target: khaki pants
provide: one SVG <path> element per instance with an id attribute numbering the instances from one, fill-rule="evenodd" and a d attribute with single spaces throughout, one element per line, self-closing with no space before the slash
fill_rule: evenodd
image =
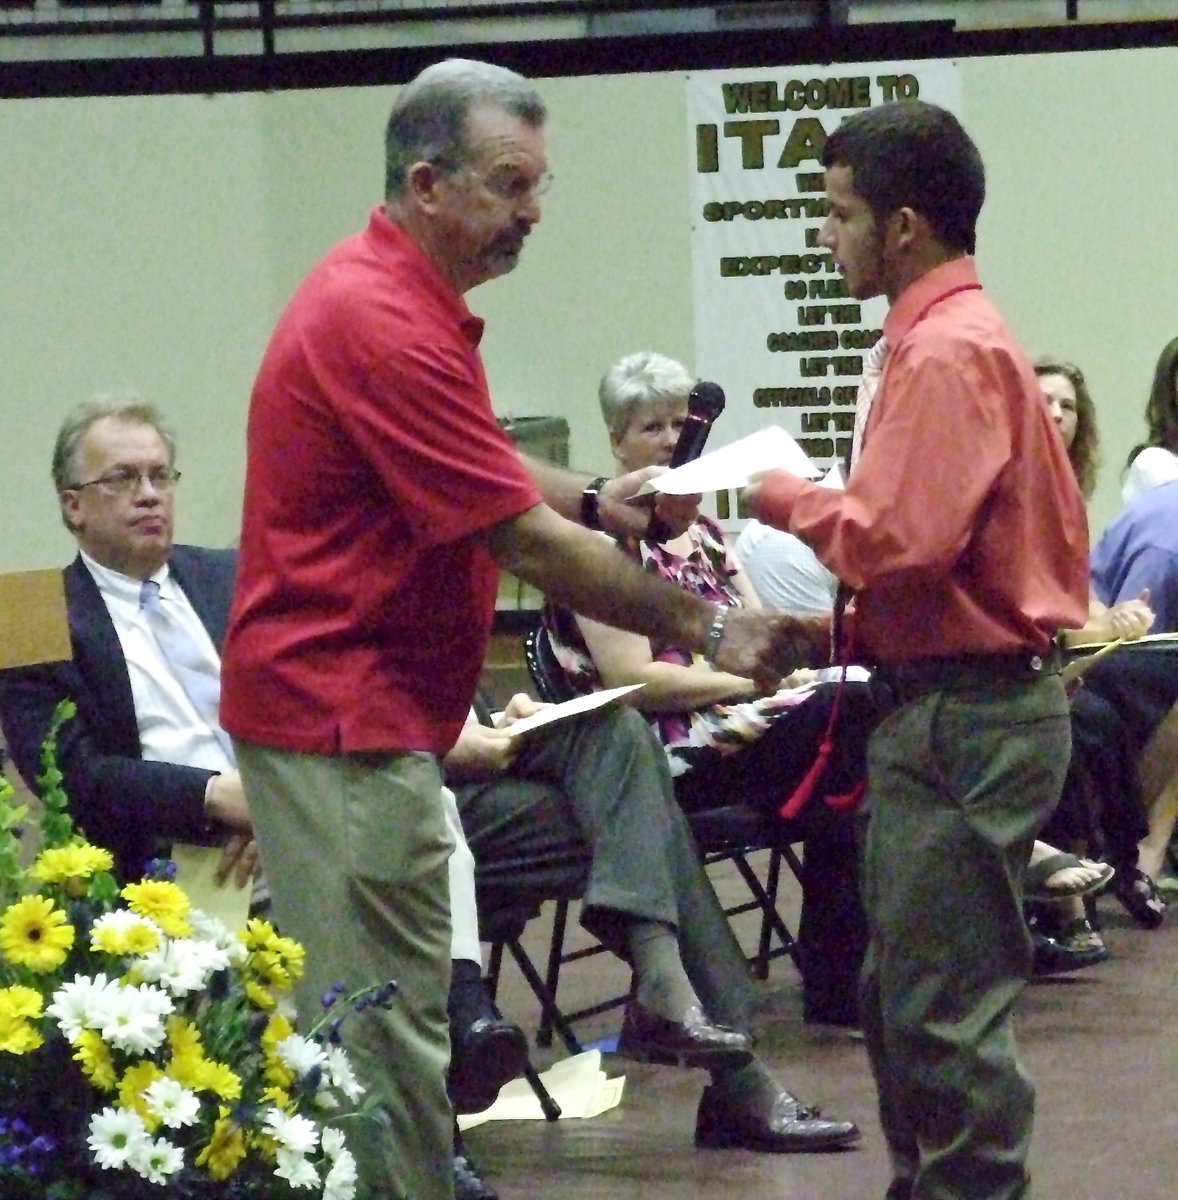
<path id="1" fill-rule="evenodd" d="M 376 1200 L 452 1200 L 452 1117 L 444 1082 L 449 1053 L 446 1007 L 450 968 L 450 924 L 447 862 L 453 846 L 441 803 L 437 760 L 426 754 L 315 756 L 237 742 L 238 761 L 272 895 L 275 921 L 282 933 L 304 944 L 307 972 L 296 996 L 301 1028 L 307 1029 L 323 1014 L 320 997 L 336 981 L 352 989 L 393 978 L 400 990 L 389 1009 L 370 1008 L 345 1020 L 342 1039 L 362 1082 L 379 1098 L 380 1123 L 348 1122 L 346 1135 L 359 1167 L 360 1195 Z"/>

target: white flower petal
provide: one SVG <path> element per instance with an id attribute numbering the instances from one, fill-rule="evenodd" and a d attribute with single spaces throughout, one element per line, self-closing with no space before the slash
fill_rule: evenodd
<path id="1" fill-rule="evenodd" d="M 309 1188 L 318 1185 L 319 1181 L 318 1175 L 313 1165 L 301 1154 L 280 1146 L 276 1154 L 277 1164 L 275 1172 L 276 1176 L 287 1181 L 293 1188 Z"/>
<path id="2" fill-rule="evenodd" d="M 87 1143 L 97 1164 L 106 1169 L 120 1168 L 128 1164 L 133 1156 L 151 1142 L 142 1118 L 135 1111 L 118 1108 L 107 1107 L 90 1118 Z"/>

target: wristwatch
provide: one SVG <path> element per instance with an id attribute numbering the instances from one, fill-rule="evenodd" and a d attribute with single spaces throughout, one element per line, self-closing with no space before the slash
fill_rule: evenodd
<path id="1" fill-rule="evenodd" d="M 582 492 L 580 509 L 581 523 L 588 529 L 596 531 L 602 530 L 599 512 L 599 493 L 609 477 L 602 476 L 594 479 Z"/>

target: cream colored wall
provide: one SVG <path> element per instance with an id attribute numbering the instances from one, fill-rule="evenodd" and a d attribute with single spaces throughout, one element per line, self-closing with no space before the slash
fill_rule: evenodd
<path id="1" fill-rule="evenodd" d="M 373 88 L 230 96 L 16 101 L 0 103 L 0 146 L 5 147 L 5 202 L 0 212 L 0 361 L 5 366 L 0 441 L 5 454 L 0 571 L 64 562 L 73 545 L 58 523 L 46 472 L 52 437 L 64 412 L 97 389 L 134 386 L 161 404 L 180 433 L 184 479 L 179 537 L 223 545 L 237 536 L 246 397 L 275 314 L 305 270 L 332 242 L 361 225 L 381 189 L 380 136 L 393 89 Z M 1178 255 L 1171 230 L 1175 169 L 1167 147 L 1178 104 L 1178 49 L 962 61 L 965 118 L 987 161 L 991 186 L 979 238 L 982 274 L 1031 353 L 1050 351 L 1077 359 L 1089 375 L 1099 407 L 1108 465 L 1092 512 L 1099 526 L 1116 508 L 1115 468 L 1142 429 L 1141 413 L 1154 359 L 1178 322 Z M 648 345 L 691 361 L 692 347 L 686 146 L 680 74 L 540 81 L 551 108 L 550 156 L 557 181 L 518 271 L 471 294 L 471 306 L 489 319 L 484 348 L 496 406 L 502 414 L 561 414 L 571 423 L 573 462 L 592 470 L 609 467 L 594 398 L 598 374 L 615 356 Z"/>
<path id="2" fill-rule="evenodd" d="M 988 173 L 988 196 L 978 236 L 981 274 L 1029 353 L 1063 355 L 1082 367 L 1097 407 L 1104 465 L 1089 516 L 1096 534 L 1120 508 L 1120 473 L 1129 449 L 1145 436 L 1144 409 L 1157 358 L 1164 344 L 1178 333 L 1178 231 L 1174 219 L 1178 188 L 1178 166 L 1167 133 L 1178 126 L 1178 48 L 962 61 L 965 119 L 984 155 Z"/>

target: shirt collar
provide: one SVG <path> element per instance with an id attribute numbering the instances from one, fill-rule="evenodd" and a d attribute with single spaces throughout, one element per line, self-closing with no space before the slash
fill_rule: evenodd
<path id="1" fill-rule="evenodd" d="M 417 279 L 448 311 L 473 346 L 477 346 L 481 339 L 485 321 L 472 314 L 461 294 L 455 291 L 436 264 L 419 244 L 396 222 L 388 214 L 384 206 L 378 204 L 371 212 L 369 224 L 364 235 L 376 255 L 390 261 L 399 259 L 411 265 Z"/>
<path id="2" fill-rule="evenodd" d="M 143 581 L 137 578 L 131 577 L 99 563 L 84 551 L 79 550 L 80 557 L 103 595 L 138 605 Z M 169 590 L 170 571 L 166 562 L 162 568 L 150 577 L 161 585 L 161 594 L 166 595 Z"/>
<path id="3" fill-rule="evenodd" d="M 950 293 L 965 288 L 980 286 L 973 257 L 966 255 L 938 265 L 921 276 L 906 288 L 891 307 L 884 322 L 883 331 L 890 346 L 895 347 L 921 318 L 929 308 Z"/>

